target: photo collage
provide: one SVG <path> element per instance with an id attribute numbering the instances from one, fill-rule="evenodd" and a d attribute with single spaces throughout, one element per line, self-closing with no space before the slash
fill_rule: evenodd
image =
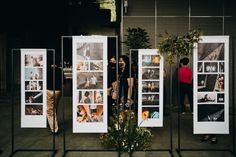
<path id="1" fill-rule="evenodd" d="M 225 104 L 224 106 L 225 100 L 225 68 L 224 43 L 200 43 L 198 44 L 197 77 L 197 122 L 204 122 L 208 121 L 215 122 L 221 122 L 225 120 L 224 114 Z"/>
<path id="2" fill-rule="evenodd" d="M 24 103 L 25 105 L 25 115 L 43 115 L 43 88 L 44 90 L 43 85 L 43 55 L 37 55 L 39 54 L 31 55 L 25 54 L 24 57 L 24 61 L 25 63 L 24 68 L 25 74 L 24 72 L 24 77 L 25 99 Z"/>
<path id="3" fill-rule="evenodd" d="M 142 118 L 143 120 L 148 119 L 160 119 L 160 113 L 159 109 L 160 101 L 159 103 L 160 89 L 159 91 L 160 85 L 160 55 L 142 55 L 142 69 L 141 73 L 142 73 L 141 77 L 142 87 L 141 95 L 142 107 Z"/>
<path id="4" fill-rule="evenodd" d="M 92 43 L 84 42 L 77 42 L 76 48 L 76 94 L 77 106 L 76 111 L 77 119 L 77 123 L 91 123 L 103 122 L 103 96 L 104 98 L 103 91 L 103 62 L 104 64 L 103 57 L 103 43 L 91 42 Z"/>

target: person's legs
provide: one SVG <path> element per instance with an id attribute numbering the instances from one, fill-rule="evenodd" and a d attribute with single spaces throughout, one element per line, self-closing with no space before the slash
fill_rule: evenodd
<path id="1" fill-rule="evenodd" d="M 180 112 L 183 113 L 185 112 L 185 107 L 184 102 L 185 98 L 186 90 L 185 84 L 181 83 L 180 84 Z"/>
<path id="2" fill-rule="evenodd" d="M 189 84 L 187 87 L 187 93 L 186 91 L 188 98 L 189 103 L 190 105 L 190 109 L 192 113 L 193 111 L 193 95 L 192 86 Z"/>
<path id="3" fill-rule="evenodd" d="M 59 91 L 55 91 L 55 102 L 54 101 L 54 92 L 50 90 L 47 90 L 47 117 L 49 126 L 51 130 L 51 132 L 56 132 L 54 133 L 58 132 L 58 128 L 59 129 L 57 120 L 56 111 L 57 104 L 59 101 L 61 94 L 61 92 Z M 53 110 L 54 108 L 55 107 L 55 115 L 53 114 L 54 112 Z M 55 106 L 53 105 L 55 104 Z M 55 125 L 54 123 L 55 121 Z"/>

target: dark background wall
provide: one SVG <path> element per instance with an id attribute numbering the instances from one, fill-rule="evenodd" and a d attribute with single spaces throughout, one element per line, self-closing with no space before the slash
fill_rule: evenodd
<path id="1" fill-rule="evenodd" d="M 235 65 L 232 64 L 236 57 L 232 57 L 235 52 L 236 44 L 236 28 L 235 30 L 236 22 L 236 11 L 234 7 L 235 2 L 232 0 L 128 0 L 128 10 L 126 14 L 123 9 L 121 21 L 121 42 L 126 40 L 125 36 L 127 27 L 140 27 L 145 29 L 148 33 L 150 37 L 150 43 L 152 48 L 156 48 L 161 39 L 159 35 L 167 32 L 172 35 L 182 35 L 192 29 L 201 29 L 204 35 L 230 35 L 230 78 L 235 75 L 235 71 L 231 71 Z M 175 90 L 177 86 L 177 76 L 175 72 L 178 64 L 175 64 L 172 69 L 174 73 L 173 74 L 173 82 L 174 100 L 177 100 L 177 95 Z M 165 67 L 167 70 L 167 77 L 165 80 L 165 85 L 169 90 L 169 77 L 170 79 L 169 67 L 167 63 L 165 63 Z M 127 53 L 129 51 L 124 44 L 121 47 L 123 53 Z M 230 86 L 230 92 L 235 87 Z M 232 84 L 232 79 L 230 79 L 230 84 Z M 189 56 L 191 60 L 192 60 L 192 56 Z"/>
<path id="2" fill-rule="evenodd" d="M 110 10 L 104 9 L 100 9 L 98 3 L 95 3 L 96 0 L 61 0 L 57 1 L 51 0 L 42 0 L 38 1 L 30 0 L 2 0 L 0 3 L 0 94 L 6 94 L 10 86 L 11 76 L 10 70 L 11 68 L 11 49 L 24 48 L 40 48 L 55 49 L 57 63 L 60 59 L 61 53 L 61 36 L 76 35 L 106 35 L 113 36 L 119 33 L 119 23 L 115 22 L 110 22 Z M 15 76 L 19 76 L 14 83 L 18 84 L 20 76 L 19 70 L 15 70 Z M 19 67 L 20 62 L 16 62 L 13 66 Z M 65 54 L 65 56 L 71 56 L 71 54 Z"/>

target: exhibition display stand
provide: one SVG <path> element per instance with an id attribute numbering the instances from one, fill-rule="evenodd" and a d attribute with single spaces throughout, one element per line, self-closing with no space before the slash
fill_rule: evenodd
<path id="1" fill-rule="evenodd" d="M 70 148 L 68 147 L 67 138 L 68 135 L 66 133 L 66 125 L 67 127 L 66 120 L 65 106 L 64 95 L 64 91 L 62 87 L 62 108 L 63 112 L 62 114 L 63 124 L 63 155 L 64 157 L 70 152 L 117 152 L 117 150 L 111 149 L 88 149 Z M 65 39 L 69 40 L 69 43 L 72 47 L 72 43 L 71 41 L 73 37 L 74 36 L 62 36 L 61 39 L 61 59 L 62 67 L 64 67 L 64 60 L 65 56 L 64 55 L 64 51 L 66 50 L 64 46 L 65 42 Z M 118 37 L 116 36 L 109 36 L 106 38 L 111 38 L 115 39 L 116 43 L 116 52 L 118 52 Z M 118 58 L 118 53 L 116 53 L 116 57 Z M 62 79 L 62 83 L 63 85 L 63 81 Z M 69 51 L 68 53 L 70 53 Z M 71 74 L 73 75 L 73 73 Z M 73 76 L 71 77 L 73 78 Z M 106 77 L 105 79 L 107 79 Z M 119 153 L 118 155 L 120 155 Z"/>
<path id="2" fill-rule="evenodd" d="M 181 138 L 182 140 L 181 133 L 181 129 L 180 108 L 178 111 L 178 147 L 176 150 L 179 156 L 182 157 L 182 152 L 194 152 L 194 151 L 198 152 L 202 151 L 217 152 L 228 152 L 232 154 L 232 156 L 236 156 L 235 147 L 235 97 L 234 99 L 235 91 L 235 80 L 234 73 L 235 69 L 234 68 L 235 64 L 234 61 L 235 57 L 234 53 L 234 49 L 232 49 L 232 56 L 230 57 L 231 59 L 231 66 L 228 68 L 231 68 L 232 74 L 231 72 L 231 77 L 228 79 L 231 80 L 231 88 L 232 92 L 230 95 L 232 96 L 231 100 L 232 104 L 231 109 L 232 109 L 231 122 L 232 126 L 229 127 L 229 132 L 230 132 L 229 136 L 231 136 L 232 142 L 231 148 L 225 149 L 219 148 L 221 149 L 213 148 L 205 148 L 207 149 L 201 148 L 184 148 L 182 144 L 181 143 Z M 228 92 L 227 94 L 229 94 Z M 232 39 L 231 40 L 232 42 Z M 230 118 L 229 119 L 230 121 Z"/>
<path id="3" fill-rule="evenodd" d="M 162 152 L 169 152 L 171 156 L 171 157 L 175 156 L 173 154 L 173 134 L 172 117 L 172 109 L 171 111 L 172 105 L 172 99 L 171 99 L 170 98 L 170 103 L 169 120 L 170 120 L 169 124 L 168 124 L 170 128 L 169 129 L 169 137 L 170 137 L 168 145 L 170 146 L 167 148 L 162 149 L 160 148 L 144 150 L 146 151 L 149 152 L 147 151 L 159 152 L 157 151 Z M 131 58 L 136 56 L 132 54 L 135 54 L 135 52 L 138 58 L 138 50 L 140 49 L 130 49 L 130 55 L 129 53 L 130 61 L 130 66 L 131 69 L 132 64 L 131 65 L 132 60 L 133 59 Z M 170 97 L 172 98 L 172 87 L 171 89 L 172 85 L 172 77 L 170 77 Z M 137 93 L 138 92 L 141 92 L 136 89 L 135 87 L 134 90 L 134 100 L 138 101 L 137 100 L 136 95 L 135 93 L 135 89 Z M 142 72 L 142 70 L 138 68 L 137 68 L 135 69 L 139 71 L 137 72 Z M 162 92 L 160 95 L 164 96 L 164 95 Z M 162 84 L 162 85 L 164 88 L 164 84 Z M 132 70 L 130 69 L 130 73 Z M 138 74 L 134 74 L 134 76 L 136 75 Z M 138 78 L 134 79 L 134 80 L 138 80 L 136 79 Z M 163 105 L 167 105 L 165 104 L 163 103 Z M 171 67 L 170 70 L 172 70 Z M 165 107 L 163 106 L 162 106 L 163 108 Z M 163 57 L 162 59 L 164 59 Z M 138 60 L 137 58 L 136 60 Z M 138 67 L 138 65 L 136 66 Z M 161 68 L 160 70 L 162 70 Z M 159 85 L 161 86 L 161 84 Z M 163 98 L 164 100 L 164 97 Z M 135 111 L 135 108 L 134 109 Z"/>
<path id="4" fill-rule="evenodd" d="M 16 92 L 16 86 L 15 88 L 14 84 L 16 80 L 14 79 L 18 77 L 16 76 L 15 75 L 15 62 L 14 57 L 16 54 L 17 53 L 21 52 L 21 49 L 12 49 L 11 52 L 11 152 L 10 156 L 14 156 L 16 153 L 21 152 L 52 152 L 52 157 L 55 156 L 55 155 L 57 151 L 55 145 L 55 134 L 50 135 L 48 136 L 52 136 L 52 140 L 51 138 L 52 143 L 51 148 L 17 148 L 16 145 L 16 138 L 17 134 L 15 134 L 15 121 L 16 117 L 15 112 L 16 95 L 15 90 Z M 47 54 L 51 54 L 53 59 L 52 60 L 53 64 L 55 64 L 55 50 L 53 49 L 46 49 Z M 53 130 L 55 130 L 55 108 L 53 108 Z M 55 79 L 55 68 L 53 68 L 53 80 L 56 80 Z M 54 96 L 55 94 L 55 82 L 53 85 L 53 86 Z M 23 137 L 27 139 L 27 136 Z M 55 97 L 54 98 L 54 103 L 55 101 Z M 36 128 L 38 127 L 34 127 L 32 128 Z M 32 55 L 34 55 L 33 52 Z M 27 128 L 23 128 L 26 129 L 28 129 Z M 50 134 L 50 132 L 47 133 Z M 48 141 L 45 142 L 48 143 Z M 36 49 L 31 49 L 34 50 Z M 45 66 L 47 65 L 42 65 Z M 45 103 L 47 102 L 42 102 Z M 29 50 L 31 50 L 30 48 Z M 44 86 L 43 88 L 45 88 Z M 29 128 L 31 127 L 27 127 Z M 39 140 L 41 140 L 40 138 Z M 49 138 L 48 140 L 50 140 Z M 37 137 L 36 138 L 37 140 Z"/>

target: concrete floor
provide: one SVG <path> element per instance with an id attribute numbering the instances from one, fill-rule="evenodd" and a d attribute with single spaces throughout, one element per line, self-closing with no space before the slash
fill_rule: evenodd
<path id="1" fill-rule="evenodd" d="M 20 101 L 18 96 L 14 107 L 15 117 L 14 129 L 15 137 L 15 149 L 34 148 L 44 148 L 48 149 L 52 148 L 52 136 L 50 133 L 49 129 L 20 129 Z M 209 143 L 204 143 L 200 142 L 201 135 L 192 135 L 192 114 L 181 115 L 181 148 L 191 148 L 195 149 L 197 148 L 224 149 L 232 149 L 232 135 L 218 135 L 218 144 L 213 145 Z M 101 146 L 99 138 L 99 134 L 72 134 L 72 122 L 71 109 L 72 103 L 71 97 L 65 97 L 65 106 L 66 110 L 65 114 L 66 118 L 66 149 L 105 149 Z M 0 135 L 1 138 L 0 143 L 0 147 L 3 151 L 0 156 L 4 157 L 8 157 L 11 153 L 11 106 L 10 99 L 4 98 L 0 98 L 0 124 L 1 128 Z M 160 128 L 152 128 L 152 132 L 154 136 L 152 148 L 155 149 L 166 149 L 170 148 L 170 134 L 169 129 L 170 116 L 164 116 L 164 127 Z M 82 151 L 80 152 L 68 152 L 66 156 L 71 157 L 118 157 L 118 152 L 100 152 L 98 151 L 94 152 Z M 200 151 L 202 152 L 182 152 L 182 157 L 234 157 L 228 152 L 212 151 L 214 152 Z M 148 151 L 144 152 L 142 151 L 140 152 L 136 152 L 132 155 L 135 157 L 171 157 L 171 155 L 167 152 Z M 177 116 L 177 112 L 173 110 L 173 152 L 174 156 L 178 157 L 176 150 L 178 141 L 177 140 L 177 131 L 178 125 Z M 13 156 L 18 157 L 50 157 L 52 154 L 52 152 L 18 152 Z M 56 149 L 58 150 L 55 157 L 63 157 L 63 134 L 61 133 L 56 136 Z M 62 129 L 62 105 L 61 103 L 58 109 L 59 125 L 60 129 Z M 128 154 L 122 154 L 121 157 L 128 157 Z"/>

